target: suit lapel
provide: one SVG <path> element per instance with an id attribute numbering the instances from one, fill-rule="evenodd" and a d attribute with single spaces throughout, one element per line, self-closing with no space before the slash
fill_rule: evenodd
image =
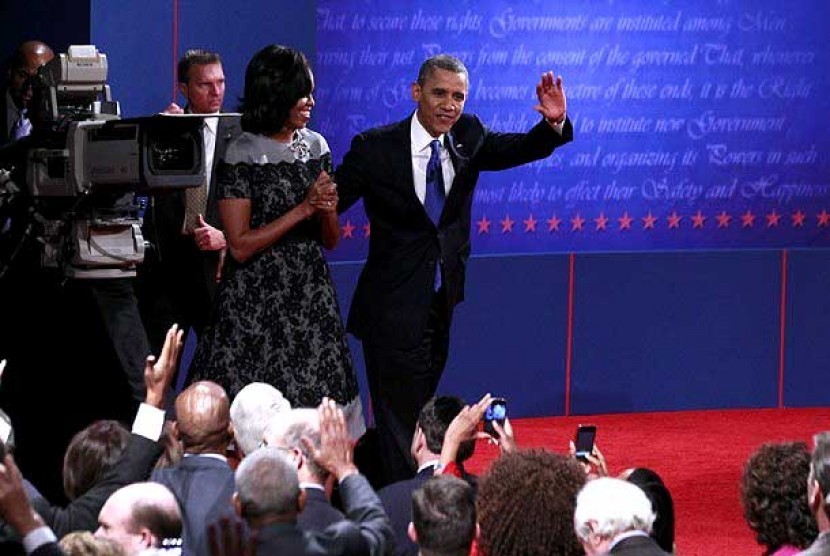
<path id="1" fill-rule="evenodd" d="M 395 128 L 391 143 L 392 147 L 387 150 L 392 158 L 391 165 L 395 172 L 401 173 L 393 179 L 393 186 L 402 187 L 402 197 L 410 207 L 421 211 L 428 222 L 432 222 L 418 197 L 415 190 L 413 167 L 411 133 L 411 117 L 400 122 Z M 399 148 L 402 143 L 405 148 Z"/>
<path id="2" fill-rule="evenodd" d="M 446 199 L 444 207 L 445 212 L 448 206 L 456 204 L 464 188 L 463 184 L 466 178 L 466 173 L 469 162 L 465 145 L 457 141 L 451 130 L 446 137 L 446 146 L 449 151 L 455 173 L 452 185 Z"/>
<path id="3" fill-rule="evenodd" d="M 446 137 L 446 148 L 448 149 L 456 175 L 457 176 L 463 172 L 469 162 L 469 159 L 466 152 L 466 147 L 462 144 L 457 142 L 455 136 L 451 130 Z"/>

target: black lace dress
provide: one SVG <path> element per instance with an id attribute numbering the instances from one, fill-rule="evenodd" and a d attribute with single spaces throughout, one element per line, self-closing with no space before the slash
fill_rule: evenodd
<path id="1" fill-rule="evenodd" d="M 213 318 L 198 344 L 189 375 L 191 380 L 212 380 L 223 386 L 231 397 L 250 382 L 265 382 L 277 387 L 294 407 L 315 407 L 325 395 L 345 406 L 350 432 L 357 437 L 362 433 L 363 422 L 354 369 L 328 267 L 323 255 L 319 221 L 313 218 L 296 226 L 272 246 L 243 263 L 236 262 L 228 253 Z M 218 199 L 246 198 L 251 200 L 250 229 L 256 229 L 276 219 L 301 203 L 321 170 L 331 166 L 331 155 L 323 136 L 306 129 L 296 132 L 291 144 L 284 144 L 263 136 L 244 133 L 228 147 L 225 157 L 217 166 Z"/>

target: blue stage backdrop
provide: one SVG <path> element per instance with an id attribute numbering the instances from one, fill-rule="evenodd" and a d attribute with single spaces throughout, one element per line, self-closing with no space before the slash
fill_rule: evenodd
<path id="1" fill-rule="evenodd" d="M 830 244 L 830 178 L 828 174 L 830 50 L 825 25 L 830 19 L 830 4 L 824 0 L 802 0 L 785 9 L 779 0 L 622 0 L 557 2 L 508 0 L 404 3 L 375 0 L 319 0 L 317 12 L 317 128 L 329 139 L 336 159 L 343 157 L 354 134 L 366 128 L 403 119 L 415 108 L 408 90 L 423 59 L 444 51 L 462 58 L 471 73 L 467 111 L 477 113 L 493 130 L 524 131 L 536 123 L 535 86 L 542 71 L 552 70 L 564 78 L 576 140 L 547 159 L 519 169 L 481 176 L 473 209 L 474 252 L 480 254 L 826 246 Z M 365 257 L 370 229 L 359 205 L 343 217 L 344 240 L 332 258 L 357 261 Z"/>

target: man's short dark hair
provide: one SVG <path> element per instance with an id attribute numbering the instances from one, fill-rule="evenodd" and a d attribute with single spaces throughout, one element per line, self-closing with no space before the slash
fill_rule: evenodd
<path id="1" fill-rule="evenodd" d="M 828 503 L 828 495 L 830 495 L 830 432 L 822 432 L 814 436 L 814 448 L 811 458 L 811 463 L 813 475 L 818 484 L 825 503 L 824 510 L 826 515 L 830 518 L 830 503 Z"/>
<path id="2" fill-rule="evenodd" d="M 189 79 L 189 72 L 192 67 L 211 64 L 221 64 L 221 59 L 218 53 L 206 51 L 201 49 L 188 49 L 178 62 L 177 71 L 178 82 L 184 84 L 188 83 Z"/>
<path id="3" fill-rule="evenodd" d="M 182 537 L 182 521 L 180 515 L 169 508 L 152 503 L 147 503 L 140 501 L 133 506 L 132 515 L 132 531 L 136 532 L 145 527 L 158 539 L 159 543 L 165 539 L 177 539 Z"/>
<path id="4" fill-rule="evenodd" d="M 417 536 L 421 556 L 467 556 L 476 533 L 475 495 L 472 487 L 466 482 L 450 475 L 440 475 L 431 478 L 412 494 L 412 519 Z"/>
<path id="5" fill-rule="evenodd" d="M 424 435 L 429 450 L 437 455 L 441 452 L 446 432 L 450 424 L 465 406 L 464 400 L 455 396 L 436 396 L 427 401 L 420 411 L 418 418 L 418 424 Z"/>
<path id="6" fill-rule="evenodd" d="M 311 94 L 313 86 L 311 72 L 307 61 L 302 52 L 280 45 L 270 45 L 257 52 L 246 67 L 244 97 L 240 110 L 243 114 L 241 123 L 244 130 L 248 132 L 267 135 L 278 133 L 285 126 L 291 109 L 302 98 Z"/>
<path id="7" fill-rule="evenodd" d="M 457 58 L 448 54 L 439 54 L 430 58 L 423 62 L 419 70 L 417 82 L 422 87 L 426 80 L 436 69 L 440 69 L 456 73 L 463 74 L 469 80 L 468 72 L 464 64 Z"/>

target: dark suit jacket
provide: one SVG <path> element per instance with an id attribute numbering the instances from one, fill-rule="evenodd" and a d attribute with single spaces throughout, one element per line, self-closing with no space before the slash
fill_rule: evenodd
<path id="1" fill-rule="evenodd" d="M 30 556 L 62 556 L 65 554 L 56 542 L 50 542 L 42 545 L 32 552 Z"/>
<path id="2" fill-rule="evenodd" d="M 627 556 L 669 556 L 669 554 L 661 549 L 654 540 L 646 536 L 635 536 L 624 539 L 614 546 L 608 553 L 612 555 Z"/>
<path id="3" fill-rule="evenodd" d="M 146 480 L 162 450 L 160 444 L 135 434 L 131 434 L 124 452 L 118 462 L 107 472 L 102 480 L 81 496 L 73 501 L 64 509 L 50 504 L 44 498 L 36 497 L 31 501 L 34 509 L 40 514 L 44 521 L 54 532 L 59 539 L 70 532 L 80 530 L 94 531 L 98 526 L 98 515 L 104 504 L 111 494 L 123 486 L 133 483 Z"/>
<path id="4" fill-rule="evenodd" d="M 416 489 L 420 488 L 430 477 L 434 476 L 434 468 L 430 467 L 416 474 L 413 478 L 388 485 L 379 491 L 378 495 L 390 520 L 395 537 L 395 547 L 394 554 L 398 556 L 418 554 L 418 546 L 412 542 L 408 535 L 408 526 L 412 519 L 412 495 Z"/>
<path id="5" fill-rule="evenodd" d="M 379 499 L 363 475 L 353 475 L 346 478 L 339 486 L 345 508 L 347 519 L 329 527 L 321 533 L 304 532 L 294 523 L 279 523 L 266 526 L 258 531 L 256 546 L 256 554 L 260 556 L 270 556 L 275 554 L 320 556 L 324 555 L 333 556 L 364 555 L 380 556 L 387 553 L 393 542 L 393 535 Z"/>
<path id="6" fill-rule="evenodd" d="M 506 169 L 549 156 L 556 147 L 573 140 L 573 127 L 567 120 L 561 135 L 543 120 L 527 133 L 498 133 L 488 130 L 476 116 L 463 114 L 448 135 L 446 144 L 455 170 L 455 177 L 444 206 L 438 226 L 433 223 L 415 193 L 412 166 L 410 130 L 412 117 L 391 125 L 369 130 L 357 135 L 336 174 L 340 201 L 338 209 L 341 213 L 362 197 L 371 227 L 370 246 L 367 260 L 354 294 L 348 321 L 348 330 L 365 341 L 390 347 L 406 348 L 415 346 L 422 339 L 432 301 L 436 265 L 443 262 L 443 282 L 447 294 L 449 319 L 453 307 L 464 299 L 465 270 L 470 251 L 471 206 L 475 186 L 481 171 Z"/>
<path id="7" fill-rule="evenodd" d="M 207 526 L 217 521 L 222 517 L 233 515 L 232 497 L 235 487 L 234 472 L 226 462 L 211 457 L 189 456 L 182 459 L 177 466 L 154 471 L 150 480 L 166 485 L 174 494 L 182 511 L 183 531 L 182 555 L 199 555 L 208 553 L 207 540 Z"/>
<path id="8" fill-rule="evenodd" d="M 152 258 L 163 260 L 169 257 L 176 257 L 182 238 L 181 231 L 185 213 L 185 190 L 161 193 L 151 197 L 149 206 L 145 216 L 143 231 L 146 239 L 155 246 L 156 252 Z M 219 160 L 223 157 L 229 142 L 242 133 L 240 118 L 237 116 L 219 117 L 217 127 L 217 133 L 207 208 L 204 217 L 208 224 L 221 229 L 218 214 L 218 205 L 216 181 L 217 177 L 216 166 Z M 214 252 L 206 253 L 205 275 L 206 283 L 211 285 L 210 291 L 215 292 L 215 274 L 219 256 Z"/>
<path id="9" fill-rule="evenodd" d="M 343 513 L 332 506 L 324 491 L 316 488 L 305 488 L 306 496 L 306 504 L 302 512 L 298 515 L 297 524 L 303 531 L 314 531 L 321 532 L 332 525 L 346 519 Z"/>

